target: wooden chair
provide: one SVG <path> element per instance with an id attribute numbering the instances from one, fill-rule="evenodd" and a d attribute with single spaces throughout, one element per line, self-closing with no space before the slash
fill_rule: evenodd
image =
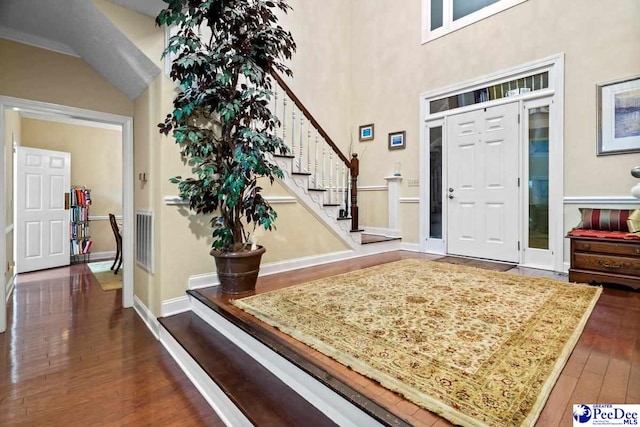
<path id="1" fill-rule="evenodd" d="M 116 221 L 115 215 L 110 213 L 109 216 L 110 223 L 113 231 L 116 242 L 116 256 L 113 264 L 110 269 L 114 270 L 114 274 L 117 274 L 120 267 L 122 263 L 122 237 L 118 225 Z"/>

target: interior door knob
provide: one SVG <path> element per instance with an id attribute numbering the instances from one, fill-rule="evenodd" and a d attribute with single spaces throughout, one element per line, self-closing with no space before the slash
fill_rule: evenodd
<path id="1" fill-rule="evenodd" d="M 448 190 L 450 193 L 454 192 L 454 189 L 450 187 Z"/>
<path id="2" fill-rule="evenodd" d="M 454 199 L 454 195 L 453 194 L 449 194 L 448 197 L 450 199 Z"/>

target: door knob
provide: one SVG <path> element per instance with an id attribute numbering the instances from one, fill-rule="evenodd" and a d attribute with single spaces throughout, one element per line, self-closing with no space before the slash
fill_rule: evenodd
<path id="1" fill-rule="evenodd" d="M 453 194 L 449 194 L 448 197 L 450 199 L 454 199 L 454 195 Z"/>
<path id="2" fill-rule="evenodd" d="M 448 190 L 450 193 L 454 192 L 454 189 L 450 187 Z"/>

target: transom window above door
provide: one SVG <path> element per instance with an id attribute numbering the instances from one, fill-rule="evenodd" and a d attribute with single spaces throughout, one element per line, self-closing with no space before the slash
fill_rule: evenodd
<path id="1" fill-rule="evenodd" d="M 502 11 L 527 0 L 422 0 L 422 42 L 425 43 Z"/>

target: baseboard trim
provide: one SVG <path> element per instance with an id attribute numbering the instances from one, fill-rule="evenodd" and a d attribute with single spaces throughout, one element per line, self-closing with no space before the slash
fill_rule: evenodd
<path id="1" fill-rule="evenodd" d="M 192 383 L 213 409 L 216 413 L 227 426 L 251 427 L 252 424 L 241 411 L 237 408 L 229 398 L 173 337 L 162 325 L 160 328 L 160 341 L 164 347 L 169 353 Z"/>
<path id="2" fill-rule="evenodd" d="M 379 422 L 315 379 L 297 366 L 277 354 L 260 342 L 194 298 L 192 298 L 192 306 L 193 312 L 230 340 L 236 345 L 270 371 L 297 393 L 334 421 L 337 425 L 350 427 L 365 426 L 381 426 Z"/>
<path id="3" fill-rule="evenodd" d="M 568 196 L 563 199 L 564 204 L 605 205 L 640 205 L 640 200 L 637 199 L 631 196 Z"/>
<path id="4" fill-rule="evenodd" d="M 93 252 L 89 254 L 89 257 L 90 261 L 99 261 L 113 259 L 115 258 L 116 252 L 114 251 L 105 251 L 101 252 Z"/>
<path id="5" fill-rule="evenodd" d="M 401 249 L 399 241 L 392 241 L 390 242 L 377 243 L 369 245 L 363 245 L 361 251 L 342 251 L 319 255 L 299 258 L 266 264 L 260 267 L 260 276 L 267 276 L 279 273 L 305 268 L 322 265 L 338 261 L 358 258 L 375 254 L 388 252 Z M 188 280 L 188 288 L 193 290 L 216 286 L 220 285 L 216 272 L 191 276 Z"/>
<path id="6" fill-rule="evenodd" d="M 185 295 L 186 296 L 171 299 L 162 302 L 161 307 L 161 316 L 166 317 L 182 313 L 191 310 L 189 298 Z"/>
<path id="7" fill-rule="evenodd" d="M 421 252 L 419 243 L 402 242 L 400 245 L 401 250 L 409 251 L 414 252 Z"/>
<path id="8" fill-rule="evenodd" d="M 153 314 L 139 298 L 134 294 L 134 302 L 133 307 L 139 316 L 144 322 L 157 340 L 159 337 L 160 325 L 156 318 Z"/>

